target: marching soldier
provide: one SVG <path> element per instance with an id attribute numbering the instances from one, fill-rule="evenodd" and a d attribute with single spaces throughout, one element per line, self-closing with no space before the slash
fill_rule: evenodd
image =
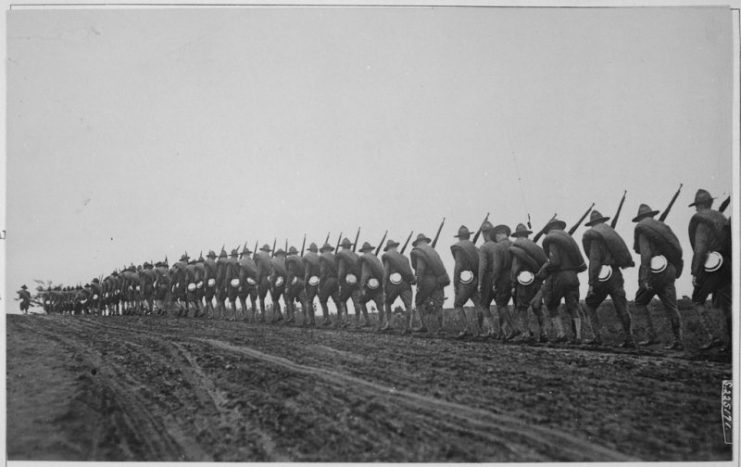
<path id="1" fill-rule="evenodd" d="M 386 330 L 390 329 L 390 315 L 387 316 L 384 311 L 383 288 L 384 269 L 383 265 L 376 255 L 375 252 L 376 247 L 372 246 L 366 241 L 359 250 L 361 252 L 360 261 L 361 269 L 360 276 L 361 294 L 359 299 L 362 309 L 367 311 L 367 303 L 373 301 L 378 311 L 379 323 L 378 330 Z"/>
<path id="2" fill-rule="evenodd" d="M 292 245 L 288 252 L 285 260 L 286 276 L 286 283 L 284 295 L 285 305 L 286 303 L 287 324 L 295 322 L 295 302 L 300 301 L 304 315 L 303 326 L 314 326 L 313 313 L 310 321 L 306 319 L 307 298 L 304 285 L 305 269 L 304 263 L 298 255 L 298 250 Z"/>
<path id="3" fill-rule="evenodd" d="M 430 244 L 432 240 L 420 233 L 413 243 L 413 248 L 411 252 L 411 262 L 417 278 L 417 291 L 414 310 L 410 314 L 409 327 L 415 332 L 428 332 L 422 317 L 422 313 L 435 316 L 438 326 L 437 333 L 441 335 L 443 322 L 442 309 L 444 298 L 444 287 L 450 284 L 450 279 L 438 254 Z M 421 326 L 417 328 L 412 328 L 415 310 L 419 311 Z"/>
<path id="4" fill-rule="evenodd" d="M 214 319 L 216 314 L 213 303 L 213 300 L 216 294 L 217 274 L 218 269 L 216 259 L 216 253 L 212 250 L 209 251 L 204 262 L 204 294 L 205 306 L 204 315 L 210 313 L 211 318 Z"/>
<path id="5" fill-rule="evenodd" d="M 91 305 L 94 309 L 96 315 L 102 315 L 101 305 L 102 301 L 102 291 L 100 281 L 98 278 L 93 278 L 91 282 L 92 299 L 92 303 Z"/>
<path id="6" fill-rule="evenodd" d="M 464 309 L 467 302 L 472 301 L 474 305 L 476 315 L 479 316 L 481 312 L 479 311 L 480 297 L 478 290 L 479 258 L 479 250 L 470 239 L 470 232 L 466 226 L 462 225 L 455 236 L 459 241 L 450 247 L 455 261 L 453 282 L 454 288 L 454 307 L 459 317 L 465 326 L 456 337 L 461 338 L 467 335 L 477 336 L 477 330 L 468 330 L 474 326 L 469 324 Z"/>
<path id="7" fill-rule="evenodd" d="M 26 285 L 24 283 L 19 291 L 17 291 L 18 295 L 18 299 L 20 302 L 20 309 L 23 314 L 27 314 L 30 306 L 31 296 L 28 290 Z"/>
<path id="8" fill-rule="evenodd" d="M 306 297 L 306 307 L 303 311 L 304 317 L 304 323 L 309 323 L 313 326 L 315 322 L 314 318 L 315 314 L 314 307 L 315 299 L 318 295 L 320 280 L 320 264 L 317 245 L 313 242 L 308 246 L 308 251 L 301 259 L 305 266 L 305 274 L 304 278 Z M 329 325 L 328 317 L 325 313 L 325 320 L 324 325 Z"/>
<path id="9" fill-rule="evenodd" d="M 512 297 L 512 286 L 511 279 L 512 257 L 509 249 L 512 243 L 509 239 L 512 230 L 507 226 L 502 224 L 492 227 L 487 221 L 486 230 L 482 229 L 485 239 L 485 243 L 480 250 L 479 271 L 479 288 L 482 299 L 481 306 L 487 313 L 486 313 L 491 320 L 490 306 L 493 299 L 497 309 L 500 335 L 495 337 L 509 340 L 522 334 L 513 323 L 509 310 L 509 303 Z M 505 335 L 503 331 L 505 322 L 511 331 Z"/>
<path id="10" fill-rule="evenodd" d="M 335 249 L 326 242 L 320 249 L 319 264 L 320 262 L 320 279 L 318 295 L 324 318 L 322 324 L 326 326 L 330 324 L 328 305 L 329 298 L 331 298 L 337 310 L 338 315 L 336 326 L 343 326 L 342 320 L 340 314 L 340 308 L 339 288 L 337 266 L 335 255 L 331 252 Z M 345 321 L 344 326 L 348 325 Z"/>
<path id="11" fill-rule="evenodd" d="M 227 289 L 229 285 L 227 279 L 227 271 L 228 255 L 223 245 L 216 262 L 217 270 L 215 290 L 216 304 L 216 311 L 219 316 L 220 314 L 221 319 L 225 319 L 226 315 L 226 311 Z"/>
<path id="12" fill-rule="evenodd" d="M 731 300 L 732 288 L 731 243 L 730 222 L 723 214 L 712 208 L 714 198 L 705 189 L 698 189 L 694 202 L 688 206 L 695 207 L 696 211 L 689 223 L 689 236 L 693 252 L 691 268 L 694 288 L 692 298 L 696 310 L 710 339 L 703 349 L 722 345 L 719 334 L 708 315 L 705 303 L 712 293 L 712 306 L 721 310 L 724 316 L 726 327 L 725 331 L 726 342 L 723 350 L 730 348 L 732 328 L 732 305 Z"/>
<path id="13" fill-rule="evenodd" d="M 635 218 L 634 251 L 640 255 L 639 278 L 638 282 L 639 287 L 634 300 L 636 312 L 645 316 L 647 321 L 647 340 L 638 343 L 644 346 L 657 343 L 655 330 L 648 307 L 654 295 L 658 295 L 662 303 L 665 315 L 670 323 L 674 339 L 666 347 L 667 349 L 682 350 L 682 329 L 681 316 L 678 309 L 675 285 L 675 280 L 680 277 L 683 267 L 682 250 L 678 239 L 669 226 L 662 222 L 653 218 L 660 211 L 652 210 L 647 204 L 641 204 Z"/>
<path id="14" fill-rule="evenodd" d="M 351 299 L 355 312 L 355 322 L 356 326 L 360 326 L 360 316 L 362 311 L 364 322 L 364 327 L 370 325 L 366 308 L 360 301 L 361 292 L 360 281 L 360 274 L 361 270 L 359 256 L 352 251 L 353 244 L 348 238 L 344 238 L 339 246 L 342 248 L 336 255 L 338 270 L 339 292 L 339 304 L 345 315 L 349 320 L 349 314 L 347 310 L 347 300 Z"/>
<path id="15" fill-rule="evenodd" d="M 557 333 L 556 342 L 563 342 L 567 340 L 562 320 L 559 314 L 559 306 L 562 298 L 565 302 L 567 311 L 571 319 L 572 330 L 575 337 L 571 343 L 581 342 L 581 320 L 579 316 L 579 280 L 577 274 L 587 269 L 582 255 L 578 246 L 572 237 L 565 231 L 566 223 L 558 219 L 554 219 L 547 224 L 545 229 L 546 235 L 543 242 L 543 247 L 548 259 L 537 275 L 544 280 L 543 289 L 543 299 Z"/>
<path id="16" fill-rule="evenodd" d="M 238 295 L 242 312 L 246 321 L 247 297 L 250 297 L 252 319 L 254 322 L 257 307 L 256 303 L 258 294 L 257 287 L 257 266 L 251 256 L 252 253 L 245 243 L 240 254 L 239 265 L 239 275 L 240 283 Z"/>
<path id="17" fill-rule="evenodd" d="M 139 274 L 141 282 L 142 297 L 147 307 L 146 313 L 153 314 L 153 307 L 154 289 L 155 275 L 152 264 L 148 262 L 144 262 L 143 269 Z M 94 303 L 96 299 L 97 293 L 93 291 L 93 295 L 91 297 L 91 306 L 95 306 Z M 93 279 L 93 287 L 95 284 L 95 279 Z"/>
<path id="18" fill-rule="evenodd" d="M 621 347 L 635 347 L 631 332 L 631 320 L 627 307 L 627 300 L 624 288 L 624 280 L 620 269 L 634 266 L 630 251 L 620 235 L 606 222 L 611 217 L 604 217 L 598 210 L 593 210 L 590 215 L 590 221 L 584 225 L 591 228 L 584 233 L 582 241 L 584 251 L 589 259 L 588 275 L 589 287 L 585 302 L 587 315 L 594 337 L 593 342 L 598 345 L 602 344 L 600 333 L 601 328 L 597 309 L 607 296 L 611 297 L 616 313 L 622 325 L 625 337 Z"/>
<path id="19" fill-rule="evenodd" d="M 269 245 L 266 244 L 261 247 L 260 251 L 256 254 L 255 259 L 257 270 L 256 278 L 258 286 L 258 296 L 261 315 L 259 321 L 260 322 L 265 322 L 265 298 L 270 290 L 270 277 L 272 273 L 272 263 L 270 254 L 272 250 Z"/>
<path id="20" fill-rule="evenodd" d="M 404 306 L 404 312 L 408 317 L 408 321 L 412 323 L 412 290 L 411 286 L 416 284 L 416 278 L 411 268 L 410 263 L 408 258 L 401 254 L 398 250 L 399 243 L 389 238 L 383 252 L 382 261 L 384 268 L 384 276 L 383 283 L 385 294 L 384 305 L 386 314 L 387 324 L 390 320 L 392 311 L 392 305 L 397 298 L 400 298 Z"/>
<path id="21" fill-rule="evenodd" d="M 538 343 L 547 341 L 544 324 L 545 318 L 542 307 L 542 300 L 539 295 L 543 280 L 536 278 L 536 274 L 547 260 L 545 253 L 541 247 L 527 237 L 532 233 L 524 224 L 520 223 L 516 227 L 515 231 L 511 236 L 516 239 L 509 248 L 512 258 L 511 280 L 514 285 L 513 295 L 516 312 L 523 320 L 523 328 L 527 333 L 527 339 L 533 339 L 529 326 L 528 311 L 532 310 L 538 322 L 539 328 Z"/>
<path id="22" fill-rule="evenodd" d="M 273 322 L 278 322 L 283 321 L 283 317 L 279 300 L 283 295 L 286 288 L 286 252 L 282 249 L 278 249 L 272 259 L 272 273 L 270 277 L 271 289 L 271 296 L 273 315 Z"/>
<path id="23" fill-rule="evenodd" d="M 231 309 L 233 313 L 233 319 L 237 321 L 237 299 L 240 289 L 241 284 L 240 279 L 239 250 L 235 248 L 230 251 L 229 256 L 226 261 L 225 281 L 226 295 Z M 244 309 L 241 310 L 242 320 L 246 319 L 246 313 Z"/>

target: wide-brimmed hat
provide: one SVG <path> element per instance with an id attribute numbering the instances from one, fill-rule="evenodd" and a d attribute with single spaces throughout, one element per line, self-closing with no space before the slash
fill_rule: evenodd
<path id="1" fill-rule="evenodd" d="M 414 241 L 413 240 L 412 246 L 416 246 L 419 242 L 424 241 L 428 242 L 429 243 L 433 241 L 421 232 Z"/>
<path id="2" fill-rule="evenodd" d="M 21 289 L 27 289 L 27 287 L 25 284 L 21 286 Z"/>
<path id="3" fill-rule="evenodd" d="M 351 248 L 353 245 L 353 243 L 346 237 L 345 237 L 340 244 L 341 247 L 347 248 Z"/>
<path id="4" fill-rule="evenodd" d="M 590 214 L 590 218 L 589 222 L 585 223 L 585 226 L 592 226 L 598 224 L 602 222 L 605 222 L 611 218 L 609 217 L 604 217 L 600 212 L 596 210 L 592 210 Z"/>
<path id="5" fill-rule="evenodd" d="M 287 254 L 290 255 L 295 255 L 299 253 L 297 249 L 293 246 L 291 246 L 288 251 Z"/>
<path id="6" fill-rule="evenodd" d="M 510 236 L 511 232 L 511 228 L 508 226 L 503 224 L 499 224 L 491 229 L 492 233 L 496 235 L 500 233 L 504 233 L 506 236 Z"/>
<path id="7" fill-rule="evenodd" d="M 640 204 L 638 211 L 637 216 L 632 219 L 633 222 L 638 222 L 643 219 L 647 217 L 652 217 L 659 213 L 659 210 L 653 210 L 646 204 Z"/>
<path id="8" fill-rule="evenodd" d="M 484 221 L 481 226 L 481 231 L 483 232 L 487 232 L 491 231 L 494 227 L 492 223 L 487 220 L 488 221 Z"/>
<path id="9" fill-rule="evenodd" d="M 392 248 L 396 247 L 400 245 L 399 243 L 391 239 L 388 239 L 386 245 L 384 248 L 384 251 L 387 251 Z"/>
<path id="10" fill-rule="evenodd" d="M 526 237 L 532 233 L 523 223 L 519 223 L 516 227 L 515 232 L 510 235 L 513 237 Z"/>
<path id="11" fill-rule="evenodd" d="M 223 246 L 219 254 L 219 258 L 223 258 L 227 257 L 227 253 Z"/>
<path id="12" fill-rule="evenodd" d="M 365 252 L 375 250 L 375 247 L 370 245 L 370 243 L 366 241 L 363 244 L 359 251 L 361 252 Z"/>
<path id="13" fill-rule="evenodd" d="M 286 255 L 286 251 L 281 248 L 279 248 L 279 249 L 275 251 L 275 256 L 282 255 Z"/>
<path id="14" fill-rule="evenodd" d="M 318 251 L 318 247 L 317 247 L 316 243 L 313 242 L 309 244 L 308 250 L 316 253 Z"/>
<path id="15" fill-rule="evenodd" d="M 144 262 L 143 264 L 143 268 L 152 268 L 153 266 L 152 264 L 148 262 Z"/>
<path id="16" fill-rule="evenodd" d="M 703 204 L 712 205 L 712 203 L 715 198 L 711 196 L 709 192 L 703 189 L 698 189 L 693 203 L 689 204 L 689 208 L 695 206 L 699 204 Z"/>
<path id="17" fill-rule="evenodd" d="M 462 238 L 464 239 L 469 238 L 471 233 L 468 228 L 464 225 L 462 225 L 458 230 L 458 234 L 453 236 L 456 238 Z"/>
<path id="18" fill-rule="evenodd" d="M 245 244 L 241 252 L 242 255 L 249 254 L 253 252 L 248 248 L 247 244 Z"/>
<path id="19" fill-rule="evenodd" d="M 98 278 L 93 278 L 91 282 L 94 283 L 98 283 L 100 282 Z"/>
<path id="20" fill-rule="evenodd" d="M 564 230 L 566 227 L 566 223 L 563 221 L 559 219 L 553 219 L 546 225 L 544 229 L 546 233 L 555 228 L 557 229 Z"/>
<path id="21" fill-rule="evenodd" d="M 216 254 L 213 250 L 209 250 L 208 254 L 206 256 L 209 258 L 216 258 L 217 255 Z"/>
<path id="22" fill-rule="evenodd" d="M 231 257 L 235 257 L 239 256 L 239 252 L 238 248 L 234 248 L 236 249 L 232 249 L 229 256 Z"/>
<path id="23" fill-rule="evenodd" d="M 184 261 L 187 262 L 190 257 L 188 256 L 187 252 L 181 256 L 180 261 Z"/>
<path id="24" fill-rule="evenodd" d="M 260 249 L 260 251 L 266 252 L 270 252 L 272 251 L 271 247 L 267 244 L 264 244 Z"/>
<path id="25" fill-rule="evenodd" d="M 321 252 L 328 251 L 333 251 L 334 249 L 334 247 L 328 243 L 324 243 L 326 244 L 323 244 L 319 251 Z"/>

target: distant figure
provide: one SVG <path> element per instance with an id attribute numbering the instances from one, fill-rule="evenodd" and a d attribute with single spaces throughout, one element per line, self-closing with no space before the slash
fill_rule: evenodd
<path id="1" fill-rule="evenodd" d="M 329 316 L 328 301 L 330 297 L 334 303 L 338 313 L 337 320 L 334 327 L 343 326 L 340 314 L 339 285 L 338 281 L 337 262 L 333 253 L 334 249 L 330 244 L 326 243 L 320 248 L 319 262 L 320 268 L 320 275 L 319 290 L 318 295 L 323 314 L 323 320 L 322 325 L 327 326 L 331 324 Z"/>
<path id="2" fill-rule="evenodd" d="M 280 299 L 284 294 L 286 287 L 286 278 L 287 274 L 286 267 L 286 251 L 281 248 L 276 250 L 272 259 L 272 272 L 270 276 L 272 309 L 273 315 L 273 322 L 280 322 L 284 320 L 284 318 L 281 310 Z"/>
<path id="3" fill-rule="evenodd" d="M 638 344 L 644 346 L 658 343 L 655 330 L 648 307 L 654 295 L 658 295 L 662 303 L 665 315 L 671 326 L 673 339 L 665 348 L 677 350 L 683 350 L 681 316 L 678 309 L 675 282 L 681 275 L 683 267 L 682 250 L 678 239 L 669 226 L 662 222 L 653 218 L 660 211 L 652 210 L 647 204 L 640 204 L 637 215 L 632 221 L 636 223 L 634 239 L 634 251 L 640 255 L 639 280 L 639 287 L 634 300 L 636 312 L 645 316 L 647 321 L 647 339 Z"/>
<path id="4" fill-rule="evenodd" d="M 479 313 L 480 298 L 478 289 L 479 279 L 479 250 L 470 239 L 470 230 L 463 224 L 454 237 L 460 239 L 450 247 L 455 262 L 453 278 L 454 294 L 454 308 L 463 323 L 463 328 L 457 337 L 461 338 L 470 335 L 476 336 L 479 332 L 467 318 L 463 307 L 470 301 L 474 304 L 476 317 Z"/>
<path id="5" fill-rule="evenodd" d="M 718 211 L 711 209 L 714 199 L 705 189 L 698 189 L 694 202 L 688 205 L 697 209 L 690 221 L 689 228 L 689 236 L 693 251 L 691 270 L 694 288 L 692 300 L 710 339 L 703 349 L 724 345 L 724 351 L 729 349 L 731 344 L 732 318 L 731 319 L 732 307 L 731 299 L 732 289 L 731 247 L 730 220 Z M 725 344 L 721 343 L 720 335 L 707 314 L 705 304 L 710 294 L 713 295 L 712 306 L 722 311 L 726 322 L 725 337 Z"/>
<path id="6" fill-rule="evenodd" d="M 572 237 L 565 231 L 566 223 L 558 219 L 554 219 L 545 226 L 546 235 L 543 242 L 543 247 L 548 259 L 537 275 L 544 279 L 543 290 L 543 299 L 557 333 L 556 342 L 563 342 L 567 340 L 562 320 L 559 314 L 559 306 L 562 298 L 565 302 L 566 310 L 570 316 L 573 334 L 572 343 L 581 342 L 581 320 L 579 316 L 579 284 L 578 273 L 587 270 L 584 259 L 578 246 Z"/>
<path id="7" fill-rule="evenodd" d="M 409 327 L 414 332 L 428 332 L 422 317 L 422 311 L 435 317 L 438 325 L 437 334 L 442 334 L 443 317 L 442 313 L 444 298 L 444 287 L 450 284 L 450 279 L 439 255 L 430 244 L 432 240 L 420 233 L 413 243 L 413 248 L 411 252 L 411 263 L 416 273 L 417 281 L 417 290 L 414 309 L 410 315 Z M 413 328 L 414 310 L 418 310 L 421 324 L 418 328 Z"/>
<path id="8" fill-rule="evenodd" d="M 410 265 L 409 259 L 398 251 L 399 243 L 389 238 L 384 249 L 384 253 L 381 258 L 384 268 L 384 278 L 383 282 L 384 292 L 384 305 L 388 324 L 391 318 L 392 306 L 396 299 L 400 298 L 404 306 L 404 312 L 407 316 L 409 322 L 411 322 L 412 304 L 412 285 L 416 285 L 416 279 Z M 388 326 L 383 326 L 384 330 Z"/>
<path id="9" fill-rule="evenodd" d="M 337 252 L 336 256 L 338 271 L 339 293 L 339 304 L 346 317 L 349 316 L 347 310 L 347 300 L 350 299 L 353 305 L 355 312 L 355 326 L 361 326 L 360 317 L 362 312 L 364 320 L 362 327 L 366 327 L 370 325 L 366 307 L 360 301 L 362 290 L 360 284 L 361 267 L 359 255 L 352 251 L 353 244 L 348 238 L 344 238 L 340 245 L 341 249 Z"/>
<path id="10" fill-rule="evenodd" d="M 315 299 L 318 295 L 319 291 L 320 277 L 320 264 L 317 244 L 312 242 L 309 246 L 307 251 L 301 259 L 305 266 L 305 274 L 304 279 L 307 307 L 303 310 L 304 318 L 304 322 L 314 327 L 315 323 L 315 314 L 314 307 Z M 325 321 L 329 318 L 325 316 Z"/>
<path id="11" fill-rule="evenodd" d="M 284 299 L 286 307 L 287 323 L 291 323 L 295 322 L 295 305 L 296 301 L 300 302 L 305 316 L 301 326 L 314 326 L 313 313 L 309 321 L 307 311 L 308 306 L 307 301 L 304 282 L 305 272 L 305 267 L 297 249 L 293 245 L 288 250 L 285 262 L 286 270 L 286 286 L 284 294 Z"/>
<path id="12" fill-rule="evenodd" d="M 272 251 L 269 245 L 264 244 L 255 256 L 255 260 L 257 271 L 256 277 L 258 289 L 258 296 L 260 311 L 260 315 L 259 322 L 265 322 L 265 298 L 270 290 L 270 283 L 269 279 L 272 272 L 272 265 L 270 252 Z"/>
<path id="13" fill-rule="evenodd" d="M 584 233 L 582 241 L 584 251 L 589 259 L 588 276 L 589 287 L 585 301 L 587 315 L 594 337 L 592 342 L 598 345 L 602 343 L 600 332 L 601 327 L 597 309 L 607 296 L 611 297 L 615 311 L 622 325 L 624 333 L 624 340 L 619 346 L 624 347 L 635 347 L 631 332 L 631 320 L 628 309 L 623 277 L 621 269 L 635 266 L 630 252 L 622 237 L 606 222 L 611 217 L 604 217 L 598 210 L 593 210 L 590 215 L 590 221 L 584 225 L 592 227 Z"/>
<path id="14" fill-rule="evenodd" d="M 18 295 L 19 295 L 18 299 L 20 300 L 20 309 L 24 314 L 28 314 L 28 312 L 30 305 L 31 297 L 30 293 L 27 289 L 27 287 L 24 283 L 19 291 L 17 291 Z"/>
<path id="15" fill-rule="evenodd" d="M 512 298 L 512 285 L 511 278 L 512 256 L 510 249 L 512 242 L 508 239 L 512 231 L 508 226 L 501 224 L 494 227 L 486 228 L 486 232 L 482 229 L 486 243 L 482 246 L 480 257 L 481 296 L 482 300 L 481 307 L 491 317 L 490 310 L 492 299 L 496 306 L 499 325 L 499 335 L 494 335 L 495 338 L 507 340 L 520 336 L 522 332 L 515 326 L 509 311 L 509 304 Z M 505 322 L 510 331 L 505 335 L 504 330 Z"/>
<path id="16" fill-rule="evenodd" d="M 390 329 L 390 315 L 386 315 L 384 311 L 384 300 L 383 287 L 384 269 L 381 262 L 375 253 L 376 247 L 372 246 L 367 242 L 365 242 L 359 250 L 362 254 L 360 257 L 360 263 L 361 267 L 360 278 L 361 293 L 359 301 L 364 310 L 367 310 L 367 303 L 373 300 L 378 311 L 378 316 L 379 322 L 376 331 L 384 331 Z"/>
<path id="17" fill-rule="evenodd" d="M 539 342 L 545 342 L 547 339 L 544 326 L 545 317 L 542 307 L 542 299 L 539 293 L 543 280 L 536 278 L 536 274 L 547 260 L 545 253 L 541 247 L 527 237 L 533 232 L 520 222 L 511 236 L 517 238 L 509 248 L 512 255 L 511 279 L 514 291 L 513 296 L 516 313 L 522 320 L 522 328 L 526 333 L 525 339 L 530 341 L 534 337 L 530 331 L 528 312 L 531 308 L 539 324 Z"/>

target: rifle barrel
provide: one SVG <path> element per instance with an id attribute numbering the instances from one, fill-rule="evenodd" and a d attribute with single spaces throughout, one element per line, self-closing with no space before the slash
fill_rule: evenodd
<path id="1" fill-rule="evenodd" d="M 627 190 L 624 190 L 624 193 L 622 197 L 615 215 L 611 223 L 611 228 L 615 228 L 626 198 L 627 192 Z"/>
<path id="2" fill-rule="evenodd" d="M 482 227 L 485 222 L 487 222 L 490 214 L 488 211 L 485 217 L 474 236 L 473 241 L 474 245 L 476 243 L 482 231 Z"/>
<path id="3" fill-rule="evenodd" d="M 386 230 L 382 238 L 375 251 L 375 255 L 377 256 L 378 255 L 387 236 L 388 230 Z"/>
<path id="4" fill-rule="evenodd" d="M 352 249 L 353 252 L 356 252 L 356 249 L 359 238 L 361 227 L 359 227 L 356 233 L 355 241 L 354 241 Z"/>
<path id="5" fill-rule="evenodd" d="M 401 250 L 400 249 L 401 254 L 403 254 L 408 245 L 413 234 L 413 230 L 412 230 L 406 240 Z"/>
<path id="6" fill-rule="evenodd" d="M 576 223 L 572 228 L 568 231 L 569 235 L 573 235 L 573 234 L 587 217 L 594 206 L 593 202 L 591 205 Z"/>
<path id="7" fill-rule="evenodd" d="M 729 195 L 723 202 L 719 207 L 719 212 L 724 212 L 730 203 L 731 201 L 731 196 Z"/>
<path id="8" fill-rule="evenodd" d="M 440 234 L 443 227 L 446 219 L 444 217 L 438 229 L 435 237 L 431 245 L 433 249 L 436 247 L 437 242 L 439 239 Z"/>
<path id="9" fill-rule="evenodd" d="M 660 214 L 659 221 L 664 222 L 671 210 L 680 193 L 683 186 L 681 183 L 677 191 L 673 196 L 670 201 L 667 207 L 661 215 Z"/>

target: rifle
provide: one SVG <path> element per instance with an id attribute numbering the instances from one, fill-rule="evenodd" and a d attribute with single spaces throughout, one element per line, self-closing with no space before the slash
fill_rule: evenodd
<path id="1" fill-rule="evenodd" d="M 729 195 L 723 202 L 719 207 L 719 212 L 723 213 L 731 202 L 731 196 Z"/>
<path id="2" fill-rule="evenodd" d="M 258 241 L 256 240 L 255 246 L 253 252 L 253 260 L 256 257 L 258 249 Z"/>
<path id="3" fill-rule="evenodd" d="M 329 231 L 325 240 L 324 244 L 328 244 L 330 238 L 330 234 Z"/>
<path id="4" fill-rule="evenodd" d="M 437 243 L 438 239 L 445 222 L 445 217 L 444 217 L 438 229 L 435 237 L 431 245 L 433 249 L 434 249 Z"/>
<path id="5" fill-rule="evenodd" d="M 353 253 L 355 253 L 358 241 L 361 228 L 359 227 L 356 234 L 355 241 L 354 241 L 352 249 Z"/>
<path id="6" fill-rule="evenodd" d="M 528 219 L 527 223 L 528 229 L 532 229 L 530 214 L 528 212 Z"/>
<path id="7" fill-rule="evenodd" d="M 615 215 L 613 219 L 612 218 L 611 226 L 613 229 L 616 227 L 618 219 L 624 204 L 627 192 L 627 190 L 624 190 L 624 193 L 622 197 Z"/>
<path id="8" fill-rule="evenodd" d="M 481 224 L 474 236 L 473 241 L 474 245 L 476 243 L 482 231 L 482 229 L 483 223 L 487 222 L 489 217 L 490 213 L 487 212 L 487 213 L 484 220 Z"/>
<path id="9" fill-rule="evenodd" d="M 275 252 L 276 246 L 277 238 L 278 237 L 274 238 L 274 241 L 271 253 L 271 257 L 273 257 L 275 256 Z"/>
<path id="10" fill-rule="evenodd" d="M 342 232 L 340 232 L 340 235 L 338 237 L 337 244 L 335 250 L 336 253 L 339 249 L 340 244 L 342 236 Z"/>
<path id="11" fill-rule="evenodd" d="M 403 254 L 408 245 L 413 234 L 413 231 L 411 231 L 404 244 L 401 250 L 400 249 L 401 254 Z"/>
<path id="12" fill-rule="evenodd" d="M 376 249 L 374 254 L 377 256 L 379 253 L 382 247 L 382 245 L 385 240 L 387 236 L 388 230 L 386 230 L 381 240 Z"/>
<path id="13" fill-rule="evenodd" d="M 306 240 L 306 234 L 304 234 L 301 251 L 301 255 L 302 257 L 304 256 Z"/>
<path id="14" fill-rule="evenodd" d="M 285 243 L 285 250 L 284 250 L 287 254 L 288 248 L 288 241 L 286 238 Z"/>
<path id="15" fill-rule="evenodd" d="M 659 219 L 659 221 L 663 222 L 665 220 L 673 206 L 682 188 L 683 184 L 680 184 L 679 188 L 670 201 L 667 207 L 661 215 Z"/>
<path id="16" fill-rule="evenodd" d="M 533 242 L 537 243 L 537 242 L 543 234 L 545 234 L 546 227 L 554 220 L 556 219 L 558 213 L 554 213 L 552 217 L 544 226 L 535 236 L 533 239 Z"/>
<path id="17" fill-rule="evenodd" d="M 569 235 L 573 235 L 574 233 L 589 214 L 593 207 L 594 207 L 594 203 L 591 204 L 591 205 L 572 228 L 568 231 Z"/>

